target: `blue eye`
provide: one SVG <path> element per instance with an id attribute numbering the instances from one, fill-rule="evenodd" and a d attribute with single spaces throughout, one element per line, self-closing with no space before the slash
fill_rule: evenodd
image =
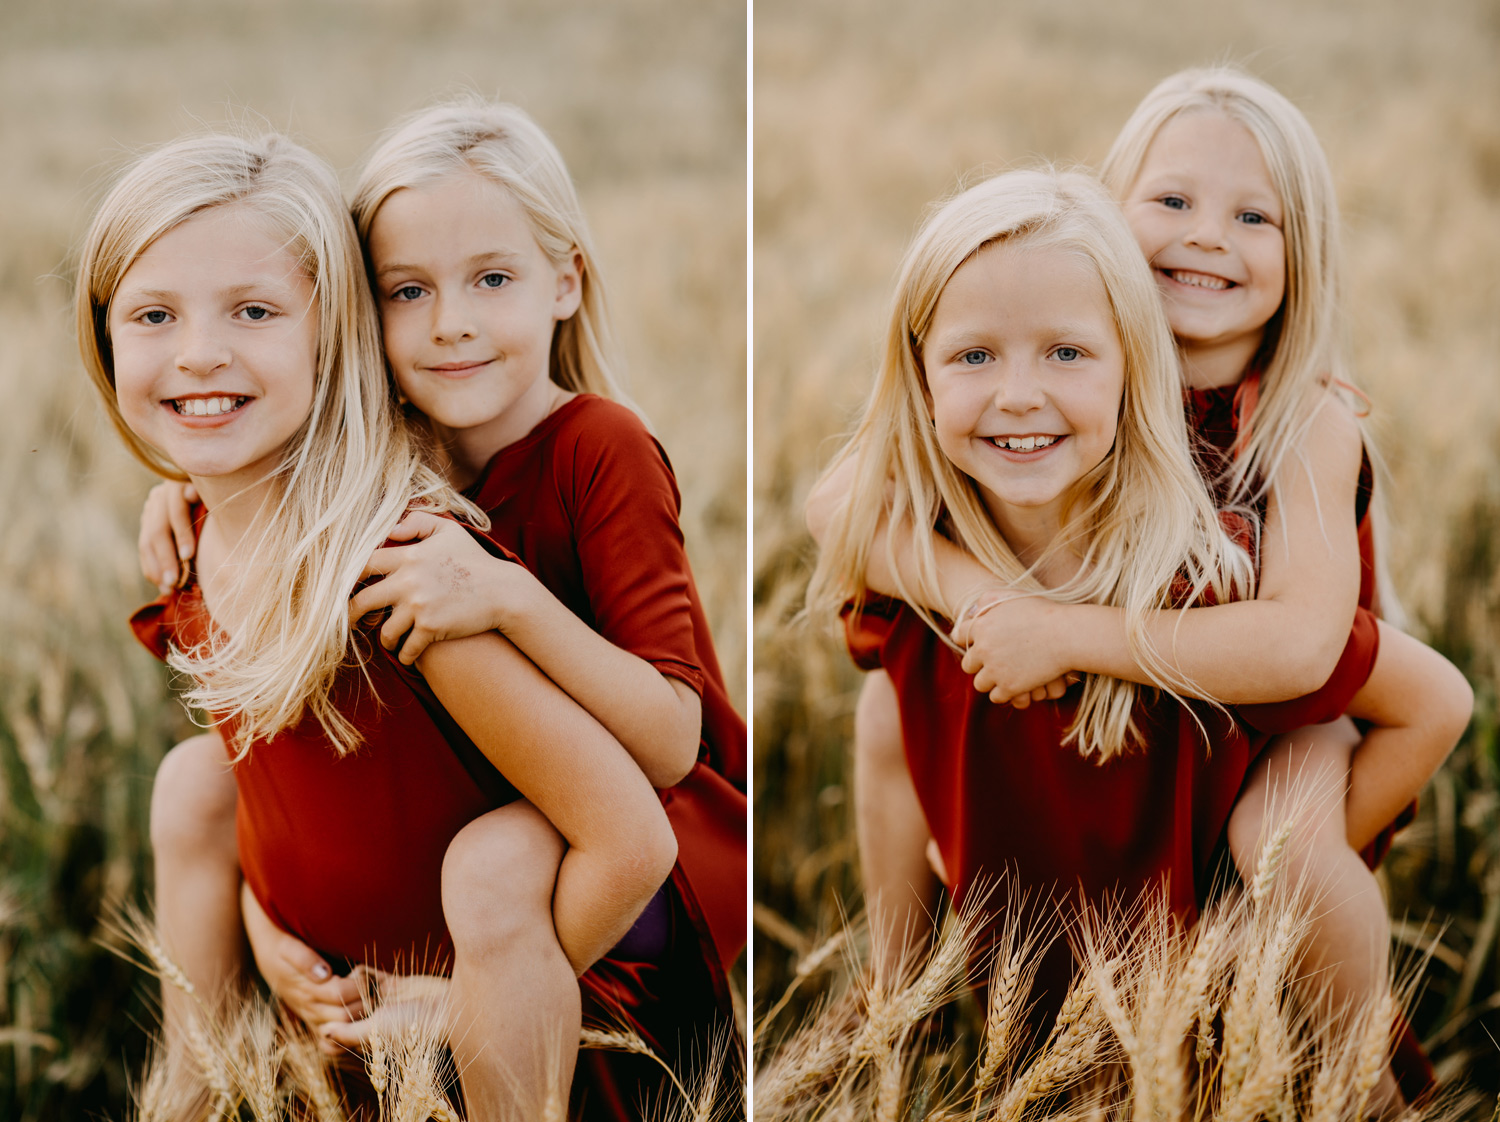
<path id="1" fill-rule="evenodd" d="M 245 308 L 244 313 L 245 317 L 254 322 L 260 322 L 267 318 L 272 314 L 269 309 L 259 306 L 252 305 Z"/>
<path id="2" fill-rule="evenodd" d="M 1240 221 L 1246 224 L 1256 225 L 1267 223 L 1267 218 L 1263 215 L 1256 212 L 1244 212 L 1238 216 Z"/>
<path id="3" fill-rule="evenodd" d="M 989 354 L 983 350 L 975 349 L 963 353 L 960 357 L 960 362 L 970 365 L 979 365 L 989 361 Z"/>
<path id="4" fill-rule="evenodd" d="M 1078 348 L 1070 346 L 1060 346 L 1053 353 L 1053 357 L 1065 362 L 1073 362 L 1082 357 L 1082 353 Z"/>
<path id="5" fill-rule="evenodd" d="M 487 273 L 481 277 L 480 284 L 486 288 L 496 289 L 506 284 L 509 279 L 504 273 Z"/>
<path id="6" fill-rule="evenodd" d="M 410 301 L 418 299 L 423 295 L 423 289 L 415 285 L 407 285 L 396 289 L 392 294 L 392 299 L 404 301 Z"/>
<path id="7" fill-rule="evenodd" d="M 145 313 L 141 318 L 145 323 L 155 326 L 164 324 L 168 318 L 168 314 L 164 310 L 155 309 Z"/>
<path id="8" fill-rule="evenodd" d="M 1163 205 L 1171 209 L 1184 210 L 1188 207 L 1186 200 L 1179 196 L 1171 195 L 1163 197 L 1159 200 Z"/>

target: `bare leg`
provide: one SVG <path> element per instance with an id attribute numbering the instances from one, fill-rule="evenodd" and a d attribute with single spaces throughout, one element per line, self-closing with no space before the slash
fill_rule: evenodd
<path id="1" fill-rule="evenodd" d="M 1358 732 L 1346 717 L 1330 724 L 1306 728 L 1276 739 L 1256 764 L 1230 817 L 1229 841 L 1237 867 L 1247 880 L 1255 875 L 1262 846 L 1294 813 L 1297 817 L 1285 853 L 1285 878 L 1310 895 L 1312 924 L 1301 950 L 1305 970 L 1326 999 L 1326 1012 L 1336 1017 L 1372 1001 L 1389 982 L 1387 969 L 1390 935 L 1389 913 L 1373 874 L 1346 839 L 1345 802 L 1351 755 L 1359 740 Z M 1393 1075 L 1387 1067 L 1372 1101 L 1377 1108 L 1390 1109 L 1401 1102 Z"/>
<path id="2" fill-rule="evenodd" d="M 451 990 L 452 1018 L 451 1045 L 462 1079 L 469 1117 L 524 1122 L 544 1117 L 552 1095 L 562 1118 L 576 1060 L 581 1021 L 581 998 L 576 976 L 556 937 L 552 915 L 553 893 L 565 846 L 561 835 L 533 805 L 520 800 L 471 822 L 450 844 L 443 866 L 444 914 L 456 948 Z"/>
<path id="3" fill-rule="evenodd" d="M 881 955 L 875 966 L 882 971 L 896 970 L 930 935 L 935 880 L 924 853 L 930 835 L 905 760 L 897 697 L 888 675 L 880 670 L 867 675 L 856 710 L 854 749 L 855 763 L 854 784 L 857 839 L 874 946 Z"/>
<path id="4" fill-rule="evenodd" d="M 153 789 L 149 828 L 154 852 L 157 924 L 165 949 L 195 987 L 201 1000 L 211 1008 L 244 976 L 247 962 L 245 940 L 239 907 L 240 874 L 235 835 L 236 788 L 222 739 L 212 732 L 186 741 L 173 748 L 162 760 Z M 176 1046 L 195 1007 L 194 998 L 165 981 L 162 988 L 164 1029 L 169 1054 L 182 1054 Z"/>

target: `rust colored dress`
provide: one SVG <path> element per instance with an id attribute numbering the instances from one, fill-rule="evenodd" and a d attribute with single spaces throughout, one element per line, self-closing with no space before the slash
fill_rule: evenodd
<path id="1" fill-rule="evenodd" d="M 373 691 L 353 669 L 340 675 L 334 702 L 364 740 L 359 749 L 341 760 L 312 716 L 254 747 L 234 768 L 238 794 L 236 822 L 239 856 L 244 878 L 271 920 L 344 968 L 364 963 L 386 971 L 448 972 L 453 951 L 441 907 L 441 865 L 448 843 L 467 822 L 520 796 L 441 707 L 421 676 L 381 648 L 372 629 L 360 632 Z M 213 627 L 195 578 L 134 613 L 130 624 L 141 643 L 163 660 L 172 647 L 190 648 L 209 641 Z M 234 734 L 233 721 L 219 722 L 227 743 Z"/>
<path id="2" fill-rule="evenodd" d="M 667 455 L 633 411 L 599 396 L 582 394 L 564 403 L 526 436 L 498 452 L 467 494 L 490 515 L 492 539 L 517 557 L 566 607 L 607 639 L 693 689 L 702 698 L 703 728 L 698 762 L 683 781 L 660 795 L 679 842 L 678 862 L 666 889 L 673 917 L 664 955 L 651 961 L 626 961 L 613 954 L 581 979 L 597 1010 L 618 1009 L 667 1059 L 702 1057 L 709 1045 L 703 1033 L 712 1022 L 732 1023 L 726 975 L 744 945 L 746 930 L 746 727 L 730 702 L 704 611 L 690 571 L 679 524 L 680 498 Z M 641 1090 L 660 1095 L 661 1070 L 643 1057 L 584 1051 L 578 1063 L 586 1118 L 635 1119 Z"/>

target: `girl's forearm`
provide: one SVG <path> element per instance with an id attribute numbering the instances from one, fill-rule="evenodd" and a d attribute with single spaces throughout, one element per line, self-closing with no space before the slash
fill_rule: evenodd
<path id="1" fill-rule="evenodd" d="M 1251 601 L 1179 611 L 1157 611 L 1147 620 L 1146 635 L 1155 652 L 1184 685 L 1172 684 L 1183 695 L 1233 704 L 1277 702 L 1309 694 L 1323 685 L 1333 670 L 1350 626 L 1346 623 L 1339 632 L 1327 627 L 1328 641 L 1309 631 L 1318 625 L 1296 609 L 1273 601 Z M 1052 615 L 1046 631 L 1065 647 L 1059 661 L 1068 663 L 1074 671 L 1108 676 L 1147 685 L 1156 684 L 1129 643 L 1123 609 L 1094 605 L 1068 605 L 1036 600 L 1031 610 Z"/>
<path id="2" fill-rule="evenodd" d="M 664 675 L 650 663 L 610 642 L 576 616 L 536 579 L 515 566 L 508 566 L 507 577 L 524 579 L 519 596 L 513 582 L 504 596 L 497 594 L 496 628 L 618 740 L 655 788 L 668 788 L 682 779 L 697 760 L 701 735 L 701 700 L 685 682 Z"/>
<path id="3" fill-rule="evenodd" d="M 494 765 L 556 828 L 571 847 L 559 870 L 553 915 L 560 946 L 579 973 L 617 942 L 670 873 L 676 858 L 676 840 L 658 797 L 634 761 L 607 731 L 511 644 L 492 631 L 430 645 L 418 664 L 447 710 Z"/>

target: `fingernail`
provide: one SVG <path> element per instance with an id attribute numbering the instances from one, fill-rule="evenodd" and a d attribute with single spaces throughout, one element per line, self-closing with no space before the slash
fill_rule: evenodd
<path id="1" fill-rule="evenodd" d="M 327 963 L 319 962 L 312 969 L 311 973 L 315 980 L 320 981 L 326 981 L 331 975 L 331 971 Z"/>

